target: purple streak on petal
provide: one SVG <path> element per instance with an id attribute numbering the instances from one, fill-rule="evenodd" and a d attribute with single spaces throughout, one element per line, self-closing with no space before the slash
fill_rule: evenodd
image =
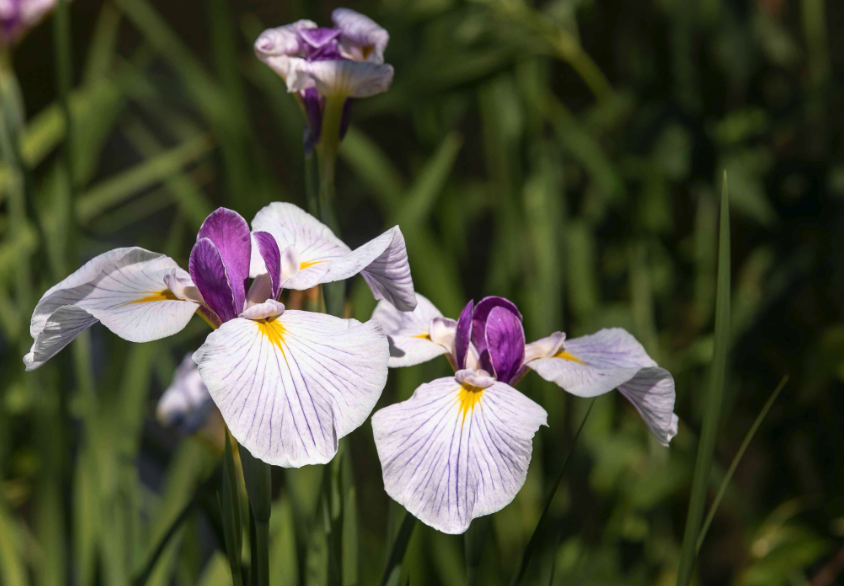
<path id="1" fill-rule="evenodd" d="M 322 110 L 324 99 L 319 94 L 315 88 L 307 88 L 302 94 L 302 98 L 308 121 L 305 129 L 304 144 L 306 157 L 310 155 L 319 140 L 321 130 Z"/>
<path id="2" fill-rule="evenodd" d="M 350 112 L 351 108 L 352 100 L 351 98 L 347 98 L 344 103 L 341 119 L 340 126 L 340 141 L 344 138 L 350 124 Z"/>
<path id="3" fill-rule="evenodd" d="M 234 297 L 235 314 L 240 313 L 244 307 L 251 255 L 251 234 L 248 224 L 237 212 L 224 208 L 219 208 L 207 217 L 199 231 L 197 238 L 198 241 L 204 238 L 210 239 L 218 251 L 222 259 Z"/>
<path id="4" fill-rule="evenodd" d="M 202 238 L 194 246 L 191 252 L 189 264 L 189 271 L 193 281 L 206 303 L 220 318 L 224 322 L 235 318 L 239 312 L 235 308 L 234 294 L 230 285 L 221 253 L 209 238 Z"/>
<path id="5" fill-rule="evenodd" d="M 275 300 L 278 296 L 280 288 L 281 270 L 281 256 L 279 248 L 275 239 L 270 233 L 259 231 L 253 234 L 257 243 L 259 252 L 264 261 L 271 280 L 272 288 L 272 299 Z"/>
<path id="6" fill-rule="evenodd" d="M 454 344 L 455 358 L 457 366 L 457 370 L 465 369 L 469 346 L 472 334 L 472 319 L 474 302 L 470 300 L 461 312 L 457 325 Z"/>
<path id="7" fill-rule="evenodd" d="M 485 335 L 491 364 L 494 374 L 499 381 L 509 384 L 512 380 L 516 378 L 524 361 L 525 351 L 525 338 L 523 328 L 517 314 L 502 306 L 496 306 L 490 312 L 486 321 L 486 331 Z"/>
<path id="8" fill-rule="evenodd" d="M 487 319 L 491 311 L 496 307 L 501 307 L 508 310 L 514 314 L 521 323 L 522 317 L 515 304 L 503 297 L 489 296 L 481 300 L 478 304 L 473 315 L 472 341 L 479 354 L 483 355 L 487 347 L 485 336 L 486 324 Z"/>
<path id="9" fill-rule="evenodd" d="M 300 37 L 310 46 L 317 49 L 322 47 L 339 37 L 341 33 L 339 29 L 323 27 L 318 28 L 304 29 L 299 31 Z"/>

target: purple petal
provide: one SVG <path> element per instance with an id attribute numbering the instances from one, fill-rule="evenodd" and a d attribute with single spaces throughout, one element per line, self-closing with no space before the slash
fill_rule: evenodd
<path id="1" fill-rule="evenodd" d="M 317 49 L 322 47 L 339 37 L 341 33 L 340 29 L 321 27 L 320 28 L 304 29 L 299 31 L 300 38 L 301 38 L 310 46 Z"/>
<path id="2" fill-rule="evenodd" d="M 235 308 L 234 295 L 232 291 L 221 254 L 210 239 L 203 238 L 194 245 L 190 256 L 189 269 L 192 279 L 208 306 L 225 322 L 235 318 L 239 312 Z"/>
<path id="3" fill-rule="evenodd" d="M 489 296 L 481 300 L 475 309 L 473 316 L 472 341 L 479 355 L 482 368 L 491 372 L 492 368 L 490 363 L 485 334 L 486 326 L 486 322 L 491 311 L 496 307 L 501 307 L 515 314 L 519 321 L 522 322 L 522 317 L 516 306 L 510 301 L 504 298 L 495 296 Z"/>
<path id="4" fill-rule="evenodd" d="M 223 263 L 234 298 L 235 315 L 241 311 L 244 306 L 251 256 L 251 234 L 248 224 L 237 212 L 224 208 L 219 208 L 207 217 L 199 231 L 197 241 L 207 237 L 214 244 L 222 259 Z"/>
<path id="5" fill-rule="evenodd" d="M 472 336 L 473 322 L 472 318 L 474 302 L 470 300 L 461 313 L 457 325 L 454 344 L 455 352 L 455 358 L 457 366 L 457 370 L 461 370 L 465 368 L 470 340 Z"/>
<path id="6" fill-rule="evenodd" d="M 525 351 L 525 340 L 524 331 L 519 317 L 507 308 L 500 306 L 493 308 L 489 314 L 486 323 L 486 339 L 490 360 L 495 376 L 499 381 L 510 384 L 511 380 L 515 379 L 524 361 Z"/>
<path id="7" fill-rule="evenodd" d="M 280 289 L 281 269 L 281 254 L 275 238 L 270 233 L 260 231 L 253 234 L 257 243 L 259 252 L 265 263 L 272 285 L 272 299 L 277 299 Z"/>

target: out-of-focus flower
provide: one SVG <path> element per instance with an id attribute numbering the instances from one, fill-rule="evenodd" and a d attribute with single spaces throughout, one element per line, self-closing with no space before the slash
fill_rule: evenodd
<path id="1" fill-rule="evenodd" d="M 392 82 L 393 66 L 384 63 L 384 52 L 389 40 L 387 31 L 367 17 L 349 9 L 339 8 L 332 12 L 333 28 L 322 28 L 312 21 L 304 20 L 264 31 L 254 43 L 255 54 L 287 82 L 288 91 L 298 96 L 308 119 L 308 129 L 305 140 L 306 149 L 310 150 L 320 139 L 327 99 L 337 101 L 342 105 L 342 117 L 337 130 L 340 140 L 348 127 L 350 98 L 368 97 L 386 91 Z"/>
<path id="2" fill-rule="evenodd" d="M 204 426 L 209 415 L 214 409 L 214 403 L 202 379 L 197 366 L 192 359 L 192 353 L 188 353 L 175 372 L 172 382 L 162 395 L 157 405 L 156 414 L 158 420 L 162 425 L 175 428 L 185 434 L 191 434 Z"/>
<path id="3" fill-rule="evenodd" d="M 56 4 L 57 0 L 0 0 L 0 45 L 8 45 L 16 43 L 27 31 L 38 23 Z"/>
<path id="4" fill-rule="evenodd" d="M 611 329 L 567 341 L 561 332 L 526 346 L 521 315 L 513 303 L 501 297 L 486 297 L 476 305 L 469 301 L 457 321 L 446 318 L 426 299 L 419 294 L 416 311 L 404 314 L 381 302 L 372 316 L 383 325 L 390 342 L 390 367 L 415 365 L 444 353 L 457 374 L 420 386 L 409 400 L 377 411 L 371 420 L 387 493 L 425 523 L 447 533 L 464 533 L 473 518 L 496 512 L 511 502 L 524 483 L 531 456 L 531 439 L 540 426 L 546 424 L 546 411 L 512 387 L 531 369 L 577 396 L 592 397 L 618 388 L 642 415 L 649 428 L 665 446 L 676 433 L 678 420 L 673 411 L 675 394 L 673 377 L 649 358 L 640 344 L 623 329 Z"/>
<path id="5" fill-rule="evenodd" d="M 336 452 L 338 440 L 360 426 L 370 414 L 386 381 L 388 346 L 382 327 L 374 320 L 365 323 L 296 310 L 287 311 L 277 299 L 282 288 L 283 267 L 292 255 L 283 254 L 271 232 L 251 232 L 243 217 L 222 207 L 208 217 L 200 229 L 187 273 L 168 257 L 138 248 L 119 248 L 96 257 L 45 294 L 34 310 L 30 330 L 35 342 L 24 360 L 28 371 L 41 366 L 80 333 L 98 321 L 125 340 L 144 342 L 172 335 L 183 329 L 197 311 L 216 329 L 193 355 L 203 381 L 234 437 L 256 457 L 268 463 L 288 467 L 328 462 Z M 343 264 L 341 256 L 316 256 L 314 261 L 341 265 L 341 273 L 322 273 L 317 283 L 346 278 L 366 269 L 377 295 L 387 299 L 414 297 L 402 240 L 397 230 L 349 254 L 356 262 Z M 254 244 L 264 269 L 247 288 Z M 300 243 L 301 232 L 283 241 L 285 247 Z M 281 213 L 274 218 L 284 226 L 287 218 Z M 402 275 L 399 286 L 389 276 Z M 270 220 L 257 223 L 272 228 Z M 319 246 L 321 239 L 305 241 Z M 294 214 L 297 208 L 282 208 Z M 303 244 L 303 254 L 311 251 Z"/>

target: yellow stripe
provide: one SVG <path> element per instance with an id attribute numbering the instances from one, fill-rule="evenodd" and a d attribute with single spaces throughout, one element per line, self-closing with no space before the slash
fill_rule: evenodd
<path id="1" fill-rule="evenodd" d="M 276 319 L 271 319 L 269 320 L 261 320 L 256 322 L 261 333 L 275 346 L 284 354 L 282 346 L 284 339 L 285 330 L 282 324 Z"/>
<path id="2" fill-rule="evenodd" d="M 431 340 L 430 336 L 428 332 L 424 332 L 426 333 L 418 334 L 411 337 L 422 339 L 425 340 Z"/>
<path id="3" fill-rule="evenodd" d="M 326 262 L 327 261 L 306 261 L 301 263 L 300 264 L 300 270 L 304 270 L 312 266 Z"/>
<path id="4" fill-rule="evenodd" d="M 462 414 L 462 423 L 465 423 L 466 414 L 471 411 L 473 411 L 476 404 L 478 404 L 483 394 L 483 389 L 479 387 L 460 385 L 458 400 L 460 405 L 460 414 Z"/>
<path id="5" fill-rule="evenodd" d="M 146 296 L 142 298 L 125 303 L 124 305 L 139 303 L 155 302 L 162 301 L 181 301 L 168 289 L 157 292 L 151 292 Z"/>
<path id="6" fill-rule="evenodd" d="M 555 358 L 559 358 L 584 365 L 586 364 L 583 361 L 566 351 L 563 350 L 556 353 L 553 357 Z"/>

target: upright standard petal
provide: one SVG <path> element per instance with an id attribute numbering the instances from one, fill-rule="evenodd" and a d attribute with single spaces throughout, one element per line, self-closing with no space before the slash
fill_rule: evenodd
<path id="1" fill-rule="evenodd" d="M 267 232 L 255 232 L 253 236 L 257 244 L 258 251 L 263 261 L 270 279 L 271 285 L 271 298 L 276 299 L 279 293 L 281 284 L 281 271 L 282 267 L 281 258 L 281 252 L 275 240 L 271 234 Z"/>
<path id="2" fill-rule="evenodd" d="M 378 303 L 372 317 L 379 322 L 388 336 L 390 354 L 389 367 L 411 366 L 425 362 L 448 352 L 453 345 L 455 322 L 442 317 L 441 312 L 425 297 L 416 293 L 416 308 L 411 312 L 400 311 L 392 304 L 383 300 Z"/>
<path id="3" fill-rule="evenodd" d="M 224 322 L 236 317 L 240 312 L 236 307 L 234 294 L 220 253 L 210 239 L 204 238 L 196 243 L 191 252 L 189 264 L 190 275 L 197 288 L 207 304 Z"/>
<path id="4" fill-rule="evenodd" d="M 48 290 L 36 306 L 31 320 L 30 333 L 35 340 L 30 352 L 24 359 L 27 370 L 33 370 L 57 353 L 80 333 L 98 321 L 120 337 L 135 342 L 145 342 L 175 334 L 184 328 L 198 307 L 198 303 L 177 298 L 165 283 L 165 277 L 174 274 L 181 279 L 188 279 L 188 275 L 169 257 L 139 248 L 122 248 L 105 253 L 93 259 L 60 283 Z"/>
<path id="5" fill-rule="evenodd" d="M 594 334 L 563 341 L 560 336 L 550 340 L 544 346 L 555 351 L 552 356 L 532 360 L 525 365 L 545 379 L 554 382 L 570 393 L 583 397 L 591 397 L 603 394 L 617 388 L 637 409 L 654 435 L 665 445 L 676 435 L 678 419 L 673 413 L 676 386 L 669 372 L 659 367 L 647 354 L 643 347 L 631 334 L 620 328 L 601 330 Z M 531 354 L 537 351 L 538 346 L 533 346 Z"/>
<path id="6" fill-rule="evenodd" d="M 538 405 L 508 385 L 496 381 L 488 388 L 465 387 L 451 376 L 420 386 L 409 400 L 379 410 L 372 418 L 375 442 L 381 463 L 386 492 L 412 514 L 428 525 L 446 533 L 464 533 L 474 518 L 496 512 L 512 501 L 524 483 L 531 458 L 533 436 L 541 425 L 546 425 L 546 412 Z"/>
<path id="7" fill-rule="evenodd" d="M 466 368 L 466 363 L 473 331 L 473 315 L 474 303 L 471 299 L 461 312 L 457 322 L 454 346 L 454 350 L 456 369 L 459 370 Z"/>
<path id="8" fill-rule="evenodd" d="M 514 384 L 524 361 L 525 353 L 525 338 L 522 324 L 517 315 L 508 309 L 499 306 L 492 309 L 486 321 L 486 339 L 491 363 L 495 377 L 499 380 L 508 384 Z"/>
<path id="9" fill-rule="evenodd" d="M 236 314 L 242 311 L 245 302 L 246 284 L 249 277 L 251 254 L 251 235 L 248 224 L 237 212 L 224 208 L 219 208 L 208 216 L 198 232 L 197 241 L 207 238 L 212 242 L 220 254 L 233 294 Z"/>
<path id="10" fill-rule="evenodd" d="M 287 467 L 327 463 L 337 451 L 338 440 L 358 427 L 366 420 L 379 397 L 387 379 L 388 344 L 381 326 L 373 320 L 365 323 L 301 311 L 286 311 L 275 319 L 256 321 L 240 318 L 229 321 L 208 336 L 205 343 L 194 355 L 203 379 L 234 437 L 254 455 L 267 463 Z"/>
<path id="11" fill-rule="evenodd" d="M 358 61 L 369 61 L 375 63 L 383 63 L 385 50 L 389 41 L 389 34 L 386 30 L 371 19 L 353 10 L 346 8 L 337 8 L 332 13 L 332 23 L 342 32 L 341 43 L 342 50 L 348 58 Z"/>
<path id="12" fill-rule="evenodd" d="M 496 296 L 489 296 L 482 299 L 477 305 L 472 316 L 472 335 L 471 340 L 478 354 L 481 367 L 489 371 L 493 370 L 490 360 L 486 337 L 486 325 L 490 312 L 497 307 L 501 307 L 511 312 L 517 317 L 521 323 L 522 317 L 515 304 L 505 298 Z"/>
<path id="13" fill-rule="evenodd" d="M 369 97 L 387 91 L 392 83 L 394 71 L 392 65 L 342 60 L 307 61 L 303 59 L 291 58 L 287 78 L 288 91 L 302 91 L 314 86 L 321 95 L 326 97 L 355 98 Z"/>

